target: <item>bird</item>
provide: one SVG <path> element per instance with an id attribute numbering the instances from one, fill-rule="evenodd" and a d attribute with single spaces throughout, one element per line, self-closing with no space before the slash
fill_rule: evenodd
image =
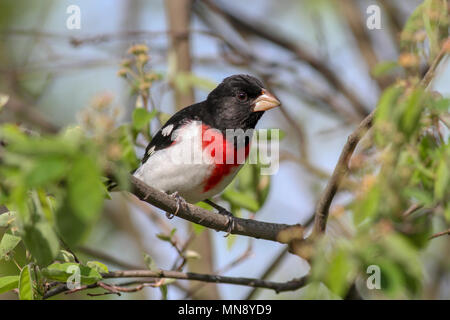
<path id="1" fill-rule="evenodd" d="M 174 214 L 167 214 L 168 218 L 173 218 L 185 201 L 194 204 L 201 201 L 208 204 L 229 218 L 226 236 L 230 234 L 234 223 L 234 217 L 229 211 L 213 202 L 209 199 L 222 192 L 243 166 L 249 153 L 252 134 L 255 127 L 265 111 L 280 106 L 280 101 L 264 87 L 263 83 L 252 75 L 238 74 L 227 77 L 214 89 L 207 96 L 206 100 L 188 106 L 175 113 L 156 133 L 147 146 L 140 165 L 133 173 L 134 177 L 153 187 L 173 196 L 177 201 L 177 208 Z"/>

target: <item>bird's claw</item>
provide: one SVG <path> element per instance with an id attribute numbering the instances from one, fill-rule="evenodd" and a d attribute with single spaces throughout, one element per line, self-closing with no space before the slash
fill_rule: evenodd
<path id="1" fill-rule="evenodd" d="M 228 219 L 226 233 L 224 236 L 224 237 L 228 237 L 231 233 L 234 228 L 235 223 L 235 219 L 232 213 L 223 208 L 219 210 L 218 209 L 218 213 L 226 216 Z"/>
<path id="2" fill-rule="evenodd" d="M 166 216 L 168 219 L 172 219 L 175 215 L 176 217 L 178 213 L 181 206 L 182 205 L 186 203 L 186 201 L 180 196 L 178 192 L 173 192 L 175 193 L 170 194 L 170 196 L 175 198 L 177 205 L 175 212 L 173 213 L 166 212 Z"/>

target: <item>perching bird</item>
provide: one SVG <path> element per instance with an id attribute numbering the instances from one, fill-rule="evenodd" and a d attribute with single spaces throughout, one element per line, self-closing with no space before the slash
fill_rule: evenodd
<path id="1" fill-rule="evenodd" d="M 212 202 L 208 199 L 223 191 L 232 180 L 242 166 L 249 153 L 251 134 L 261 116 L 268 110 L 280 105 L 279 101 L 267 91 L 259 80 L 249 75 L 234 75 L 224 79 L 208 96 L 206 100 L 187 107 L 174 114 L 155 135 L 147 147 L 140 167 L 134 172 L 134 176 L 149 185 L 177 197 L 178 210 L 180 203 L 184 200 L 190 203 L 203 201 L 211 205 L 221 213 L 229 216 L 228 235 L 233 226 L 233 219 L 231 213 Z M 231 137 L 227 133 L 234 133 L 237 137 Z"/>

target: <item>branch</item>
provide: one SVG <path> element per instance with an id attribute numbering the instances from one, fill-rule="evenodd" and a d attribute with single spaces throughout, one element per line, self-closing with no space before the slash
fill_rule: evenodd
<path id="1" fill-rule="evenodd" d="M 125 271 L 115 271 L 103 274 L 102 275 L 104 279 L 128 278 L 177 279 L 182 280 L 199 281 L 213 283 L 218 283 L 239 285 L 262 288 L 274 290 L 277 293 L 287 291 L 294 291 L 305 286 L 308 277 L 296 278 L 286 282 L 277 282 L 262 280 L 254 278 L 235 277 L 231 277 L 196 273 L 160 270 L 156 271 L 144 270 L 127 270 Z M 98 282 L 90 285 L 86 285 L 72 291 L 67 288 L 66 284 L 63 284 L 48 291 L 43 298 L 47 299 L 61 293 L 65 292 L 69 293 L 81 291 L 82 290 L 106 286 L 116 288 L 118 285 L 110 285 L 103 282 Z M 136 290 L 118 290 L 123 292 L 130 291 L 138 291 Z M 145 283 L 154 283 L 151 279 Z"/>
<path id="2" fill-rule="evenodd" d="M 362 137 L 371 126 L 373 121 L 375 110 L 374 110 L 360 123 L 353 133 L 349 136 L 346 144 L 345 144 L 340 156 L 337 164 L 330 179 L 317 204 L 315 212 L 315 220 L 313 233 L 316 234 L 322 233 L 325 231 L 330 205 L 338 189 L 342 179 L 349 170 L 348 163 L 352 155 L 355 148 Z"/>
<path id="3" fill-rule="evenodd" d="M 293 279 L 286 282 L 275 282 L 257 279 L 255 278 L 233 277 L 193 273 L 189 272 L 187 273 L 175 271 L 169 271 L 161 270 L 157 271 L 141 270 L 129 270 L 125 271 L 113 271 L 103 275 L 104 279 L 113 278 L 134 278 L 138 277 L 159 278 L 167 278 L 185 280 L 192 280 L 215 283 L 223 283 L 271 289 L 275 290 L 277 293 L 285 291 L 291 291 L 296 290 L 302 287 L 306 284 L 306 278 Z"/>
<path id="4" fill-rule="evenodd" d="M 279 236 L 282 231 L 290 229 L 298 232 L 301 237 L 303 228 L 300 224 L 291 225 L 263 222 L 250 219 L 244 219 L 235 217 L 235 222 L 231 233 L 236 234 L 243 235 L 255 238 L 286 243 Z M 161 209 L 169 213 L 175 213 L 177 209 L 177 202 L 175 198 L 148 185 L 131 175 L 130 180 L 132 193 L 140 199 Z M 228 226 L 228 219 L 226 216 L 216 213 L 207 210 L 188 203 L 181 205 L 178 211 L 177 216 L 181 218 L 201 225 L 213 229 L 220 231 L 226 231 Z"/>
<path id="5" fill-rule="evenodd" d="M 448 230 L 437 233 L 429 237 L 430 241 L 432 239 L 446 235 L 450 235 L 450 229 L 448 229 Z"/>

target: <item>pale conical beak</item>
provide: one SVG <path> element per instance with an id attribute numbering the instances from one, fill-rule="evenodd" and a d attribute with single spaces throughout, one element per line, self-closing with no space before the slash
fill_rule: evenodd
<path id="1" fill-rule="evenodd" d="M 266 111 L 278 106 L 281 104 L 279 100 L 273 95 L 269 92 L 267 90 L 263 89 L 260 96 L 257 97 L 254 104 L 253 112 L 264 111 Z"/>

